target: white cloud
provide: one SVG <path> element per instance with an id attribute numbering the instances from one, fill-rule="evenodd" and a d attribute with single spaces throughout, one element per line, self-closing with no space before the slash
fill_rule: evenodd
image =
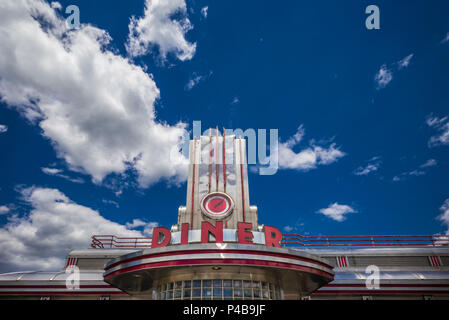
<path id="1" fill-rule="evenodd" d="M 325 208 L 318 210 L 318 213 L 324 214 L 326 216 L 336 221 L 341 222 L 345 220 L 346 219 L 345 215 L 349 213 L 354 213 L 358 212 L 356 211 L 351 207 L 347 205 L 341 205 L 337 203 L 333 203 L 335 204 L 331 204 L 328 208 Z"/>
<path id="2" fill-rule="evenodd" d="M 208 11 L 208 6 L 206 6 L 201 9 L 201 13 L 205 19 L 206 17 L 207 19 Z"/>
<path id="3" fill-rule="evenodd" d="M 449 33 L 447 33 L 444 39 L 442 39 L 440 43 L 443 44 L 448 42 L 449 40 Z"/>
<path id="4" fill-rule="evenodd" d="M 314 169 L 319 165 L 327 165 L 337 161 L 345 155 L 336 145 L 335 143 L 331 144 L 329 147 L 325 148 L 313 144 L 307 148 L 295 153 L 293 149 L 302 139 L 305 134 L 305 131 L 302 124 L 298 129 L 295 135 L 290 138 L 284 143 L 279 143 L 278 151 L 279 159 L 279 169 L 292 169 L 306 171 Z"/>
<path id="5" fill-rule="evenodd" d="M 421 170 L 414 170 L 408 173 L 409 175 L 418 176 L 422 176 L 426 174 L 426 172 Z"/>
<path id="6" fill-rule="evenodd" d="M 139 219 L 133 219 L 133 221 L 129 223 L 130 222 L 126 223 L 126 227 L 129 229 L 133 229 L 139 227 L 147 225 L 145 224 L 147 223 Z"/>
<path id="7" fill-rule="evenodd" d="M 53 168 L 48 168 L 44 167 L 40 169 L 47 175 L 56 176 L 62 178 L 75 183 L 84 183 L 85 181 L 81 178 L 72 178 L 64 174 L 62 174 L 63 171 L 59 169 Z"/>
<path id="8" fill-rule="evenodd" d="M 414 55 L 413 53 L 395 63 L 389 65 L 383 64 L 377 73 L 374 79 L 377 85 L 377 90 L 382 89 L 386 87 L 393 79 L 394 68 L 397 68 L 397 70 L 400 70 L 405 68 L 408 67 Z"/>
<path id="9" fill-rule="evenodd" d="M 437 161 L 434 159 L 430 159 L 428 160 L 423 164 L 419 167 L 421 168 L 425 168 L 435 166 L 437 165 Z"/>
<path id="10" fill-rule="evenodd" d="M 200 75 L 196 73 L 194 73 L 185 86 L 184 90 L 188 91 L 192 90 L 194 87 L 212 75 L 214 73 L 211 71 L 209 71 L 209 73 L 204 75 Z"/>
<path id="11" fill-rule="evenodd" d="M 439 118 L 431 115 L 427 118 L 426 122 L 428 126 L 440 132 L 438 135 L 434 136 L 431 137 L 428 143 L 429 147 L 434 147 L 440 145 L 449 145 L 449 118 L 447 117 Z"/>
<path id="12" fill-rule="evenodd" d="M 102 202 L 105 204 L 107 204 L 115 206 L 117 208 L 119 208 L 119 204 L 115 201 L 112 200 L 102 199 Z"/>
<path id="13" fill-rule="evenodd" d="M 239 98 L 238 97 L 234 97 L 231 102 L 231 103 L 229 104 L 234 105 L 240 102 Z"/>
<path id="14" fill-rule="evenodd" d="M 157 222 L 146 222 L 140 219 L 132 219 L 134 220 L 130 223 L 126 223 L 126 227 L 129 229 L 134 229 L 143 227 L 143 231 L 142 231 L 145 236 L 152 237 L 153 230 L 154 228 L 159 226 L 159 223 Z"/>
<path id="15" fill-rule="evenodd" d="M 23 199 L 31 206 L 30 212 L 22 217 L 14 215 L 8 219 L 8 223 L 0 229 L 0 270 L 5 271 L 12 270 L 16 271 L 25 270 L 56 270 L 63 267 L 64 258 L 71 249 L 89 247 L 92 235 L 99 234 L 110 234 L 125 237 L 141 237 L 142 233 L 104 218 L 99 212 L 85 206 L 75 203 L 57 189 L 39 188 L 34 187 L 22 190 Z"/>
<path id="16" fill-rule="evenodd" d="M 46 174 L 51 175 L 56 175 L 61 173 L 62 171 L 62 170 L 54 168 L 48 168 L 44 167 L 40 169 Z"/>
<path id="17" fill-rule="evenodd" d="M 303 126 L 304 125 L 300 125 L 297 130 L 297 131 L 293 136 L 288 139 L 284 145 L 289 148 L 291 148 L 300 143 L 302 140 L 305 134 L 305 130 Z"/>
<path id="18" fill-rule="evenodd" d="M 10 209 L 6 206 L 5 205 L 1 205 L 0 208 L 0 215 L 2 215 L 6 214 L 10 212 Z"/>
<path id="19" fill-rule="evenodd" d="M 179 60 L 183 61 L 192 59 L 196 50 L 196 43 L 189 43 L 185 38 L 185 34 L 193 28 L 187 16 L 187 13 L 185 0 L 146 0 L 145 5 L 144 16 L 138 19 L 132 17 L 129 26 L 129 36 L 126 46 L 128 54 L 133 57 L 145 55 L 149 52 L 152 46 L 157 46 L 159 51 L 160 58 L 165 61 L 169 53 L 173 53 Z M 172 18 L 176 13 L 178 18 Z"/>
<path id="20" fill-rule="evenodd" d="M 410 62 L 414 55 L 415 54 L 411 54 L 409 55 L 403 59 L 398 62 L 398 68 L 399 70 L 405 68 L 409 66 Z"/>
<path id="21" fill-rule="evenodd" d="M 146 236 L 151 237 L 152 237 L 153 231 L 153 229 L 159 225 L 157 222 L 150 222 L 145 225 L 143 232 Z"/>
<path id="22" fill-rule="evenodd" d="M 383 65 L 382 65 L 378 72 L 375 76 L 375 81 L 377 84 L 377 88 L 379 89 L 384 88 L 391 82 L 393 78 L 392 72 L 385 64 Z"/>
<path id="23" fill-rule="evenodd" d="M 449 235 L 449 199 L 446 199 L 444 203 L 441 207 L 440 209 L 442 212 L 442 214 L 437 218 L 444 224 L 448 227 L 448 230 L 446 232 L 447 235 Z"/>
<path id="24" fill-rule="evenodd" d="M 59 2 L 55 1 L 53 2 L 51 2 L 51 6 L 54 10 L 55 9 L 61 10 L 62 8 L 62 6 Z"/>
<path id="25" fill-rule="evenodd" d="M 8 131 L 8 127 L 5 125 L 1 125 L 0 123 L 0 133 L 4 133 Z"/>
<path id="26" fill-rule="evenodd" d="M 294 229 L 292 226 L 287 226 L 289 225 L 285 226 L 283 227 L 285 228 L 283 228 L 285 232 L 289 233 L 290 232 Z"/>
<path id="27" fill-rule="evenodd" d="M 411 171 L 404 172 L 396 176 L 391 179 L 395 182 L 406 180 L 407 176 L 423 176 L 427 174 L 428 170 L 427 168 L 429 168 L 437 165 L 437 161 L 434 159 L 428 159 L 424 164 L 420 165 L 418 169 L 415 169 Z"/>
<path id="28" fill-rule="evenodd" d="M 179 162 L 169 161 L 171 151 L 178 146 L 185 126 L 181 123 L 173 126 L 156 121 L 154 105 L 159 96 L 159 91 L 152 77 L 130 61 L 108 50 L 109 35 L 105 31 L 89 25 L 83 25 L 77 30 L 67 30 L 64 18 L 60 16 L 47 3 L 40 0 L 31 1 L 21 0 L 12 1 L 0 0 L 1 7 L 0 14 L 0 92 L 1 101 L 15 108 L 32 122 L 39 124 L 43 135 L 51 141 L 59 157 L 66 161 L 70 169 L 91 175 L 94 182 L 99 184 L 108 174 L 122 174 L 131 168 L 136 172 L 141 187 L 145 187 L 164 179 L 177 182 L 186 180 L 188 161 L 179 153 Z"/>
<path id="29" fill-rule="evenodd" d="M 361 166 L 357 168 L 354 172 L 355 175 L 359 175 L 359 176 L 363 175 L 367 175 L 378 170 L 380 167 L 382 163 L 382 162 L 380 159 L 380 157 L 374 157 L 367 162 L 369 163 L 365 166 Z"/>

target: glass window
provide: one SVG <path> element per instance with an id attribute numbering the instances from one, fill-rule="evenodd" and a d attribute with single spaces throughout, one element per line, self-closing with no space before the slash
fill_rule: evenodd
<path id="1" fill-rule="evenodd" d="M 234 297 L 242 297 L 242 290 L 240 289 L 234 289 Z"/>
<path id="2" fill-rule="evenodd" d="M 210 280 L 203 280 L 203 287 L 211 287 L 212 281 Z"/>
<path id="3" fill-rule="evenodd" d="M 235 280 L 227 279 L 225 280 L 217 279 L 211 280 L 195 280 L 179 281 L 162 284 L 157 287 L 157 298 L 163 300 L 184 299 L 201 300 L 209 300 L 213 299 L 217 300 L 226 299 L 224 300 L 235 299 L 241 300 L 256 299 L 279 299 L 278 292 L 278 288 L 273 284 L 266 282 L 243 280 Z"/>
<path id="4" fill-rule="evenodd" d="M 226 288 L 222 291 L 224 292 L 224 296 L 225 298 L 228 297 L 232 297 L 232 289 L 230 288 Z"/>
<path id="5" fill-rule="evenodd" d="M 212 289 L 210 288 L 203 288 L 203 298 L 206 297 L 210 296 L 209 297 L 212 295 Z"/>
<path id="6" fill-rule="evenodd" d="M 214 297 L 221 297 L 222 295 L 222 290 L 223 289 L 219 288 L 214 287 Z"/>
<path id="7" fill-rule="evenodd" d="M 193 289 L 192 292 L 192 296 L 195 297 L 201 297 L 201 290 L 199 289 Z"/>

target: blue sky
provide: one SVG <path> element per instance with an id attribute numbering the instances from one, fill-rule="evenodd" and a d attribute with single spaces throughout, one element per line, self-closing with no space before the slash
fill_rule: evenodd
<path id="1" fill-rule="evenodd" d="M 315 1 L 257 2 L 169 0 L 165 9 L 149 2 L 150 10 L 144 11 L 145 1 L 59 1 L 59 5 L 37 0 L 27 4 L 19 0 L 4 11 L 12 20 L 0 19 L 0 30 L 12 36 L 0 42 L 0 133 L 0 240 L 4 247 L 2 270 L 30 268 L 53 268 L 60 263 L 68 247 L 88 246 L 87 231 L 97 233 L 91 216 L 110 227 L 98 228 L 99 233 L 113 231 L 137 235 L 157 224 L 168 227 L 176 222 L 178 206 L 186 203 L 185 168 L 163 163 L 165 149 L 156 140 L 175 145 L 180 129 L 191 130 L 193 121 L 201 121 L 203 130 L 209 127 L 277 129 L 287 151 L 278 172 L 270 177 L 250 173 L 250 201 L 259 207 L 259 221 L 286 231 L 315 235 L 397 234 L 427 234 L 446 233 L 449 225 L 449 91 L 449 3 L 445 1 Z M 76 235 L 76 226 L 65 220 L 54 224 L 42 223 L 68 213 L 75 216 L 81 211 L 89 228 L 82 236 Z M 72 4 L 79 6 L 81 29 L 64 30 L 65 8 Z M 372 3 L 380 8 L 380 30 L 367 30 L 365 8 Z M 340 151 L 327 162 L 304 163 L 304 156 L 332 149 Z M 106 31 L 112 39 L 104 45 L 92 33 Z M 54 243 L 63 238 L 60 230 L 70 230 L 67 241 L 56 251 Z M 130 33 L 131 16 L 147 31 Z M 14 21 L 26 21 L 31 28 L 23 33 Z M 64 33 L 74 36 L 64 53 Z M 297 133 L 302 138 L 294 144 L 285 143 Z M 9 238 L 22 247 L 13 252 Z M 137 48 L 130 46 L 130 39 L 137 40 Z M 40 13 L 33 18 L 31 8 Z M 45 253 L 33 253 L 38 247 Z"/>

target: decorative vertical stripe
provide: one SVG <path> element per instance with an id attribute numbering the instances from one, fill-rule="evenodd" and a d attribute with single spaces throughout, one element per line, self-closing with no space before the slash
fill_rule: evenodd
<path id="1" fill-rule="evenodd" d="M 441 267 L 442 265 L 442 264 L 441 260 L 439 256 L 430 256 L 428 257 L 430 262 L 430 263 L 432 267 Z"/>
<path id="2" fill-rule="evenodd" d="M 69 257 L 68 256 L 67 261 L 65 268 L 69 268 L 77 265 L 78 259 L 78 258 Z"/>
<path id="3" fill-rule="evenodd" d="M 338 256 L 336 257 L 337 261 L 337 266 L 340 268 L 347 268 L 349 265 L 348 260 L 346 256 Z"/>
<path id="4" fill-rule="evenodd" d="M 225 128 L 223 128 L 223 168 L 224 186 L 224 191 L 226 194 L 226 148 L 225 143 L 226 135 Z"/>
<path id="5" fill-rule="evenodd" d="M 224 189 L 224 193 L 226 193 L 226 143 L 225 145 L 226 137 L 226 132 L 224 127 L 223 129 L 223 179 Z M 228 228 L 228 220 L 225 220 L 225 228 Z"/>
<path id="6" fill-rule="evenodd" d="M 190 225 L 192 231 L 193 229 L 193 224 L 194 206 L 194 199 L 195 181 L 195 169 L 196 163 L 195 165 L 196 159 L 196 137 L 194 137 L 192 154 L 193 156 L 193 170 L 192 189 L 191 208 L 191 218 Z"/>
<path id="7" fill-rule="evenodd" d="M 218 129 L 218 125 L 216 128 L 216 190 L 218 193 L 219 181 L 219 140 Z"/>
<path id="8" fill-rule="evenodd" d="M 212 163 L 212 138 L 211 133 L 212 135 L 212 130 L 210 127 L 209 134 L 209 182 L 208 189 L 210 194 L 211 190 L 211 181 Z"/>
<path id="9" fill-rule="evenodd" d="M 246 222 L 245 215 L 245 196 L 244 187 L 243 168 L 242 144 L 242 140 L 240 137 L 239 141 L 239 145 L 240 161 L 240 168 L 241 180 L 242 198 L 242 208 L 243 222 Z"/>

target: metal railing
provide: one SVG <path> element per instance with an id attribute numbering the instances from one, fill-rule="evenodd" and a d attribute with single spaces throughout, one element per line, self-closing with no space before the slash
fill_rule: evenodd
<path id="1" fill-rule="evenodd" d="M 288 233 L 290 234 L 283 234 L 281 242 L 283 247 L 313 247 L 317 248 L 321 247 L 325 248 L 336 247 L 430 247 L 449 246 L 449 235 L 388 235 L 354 236 L 305 236 L 298 234 Z M 112 235 L 94 235 L 92 237 L 91 248 L 146 248 L 151 247 L 151 237 L 119 237 Z"/>
<path id="2" fill-rule="evenodd" d="M 286 247 L 368 247 L 409 247 L 438 246 L 449 245 L 449 236 L 441 235 L 394 235 L 342 236 L 302 236 L 304 235 L 289 233 L 291 234 L 283 234 L 281 244 Z"/>
<path id="3" fill-rule="evenodd" d="M 93 235 L 92 238 L 91 247 L 94 248 L 140 248 L 151 247 L 151 237 L 119 237 L 112 235 Z"/>

